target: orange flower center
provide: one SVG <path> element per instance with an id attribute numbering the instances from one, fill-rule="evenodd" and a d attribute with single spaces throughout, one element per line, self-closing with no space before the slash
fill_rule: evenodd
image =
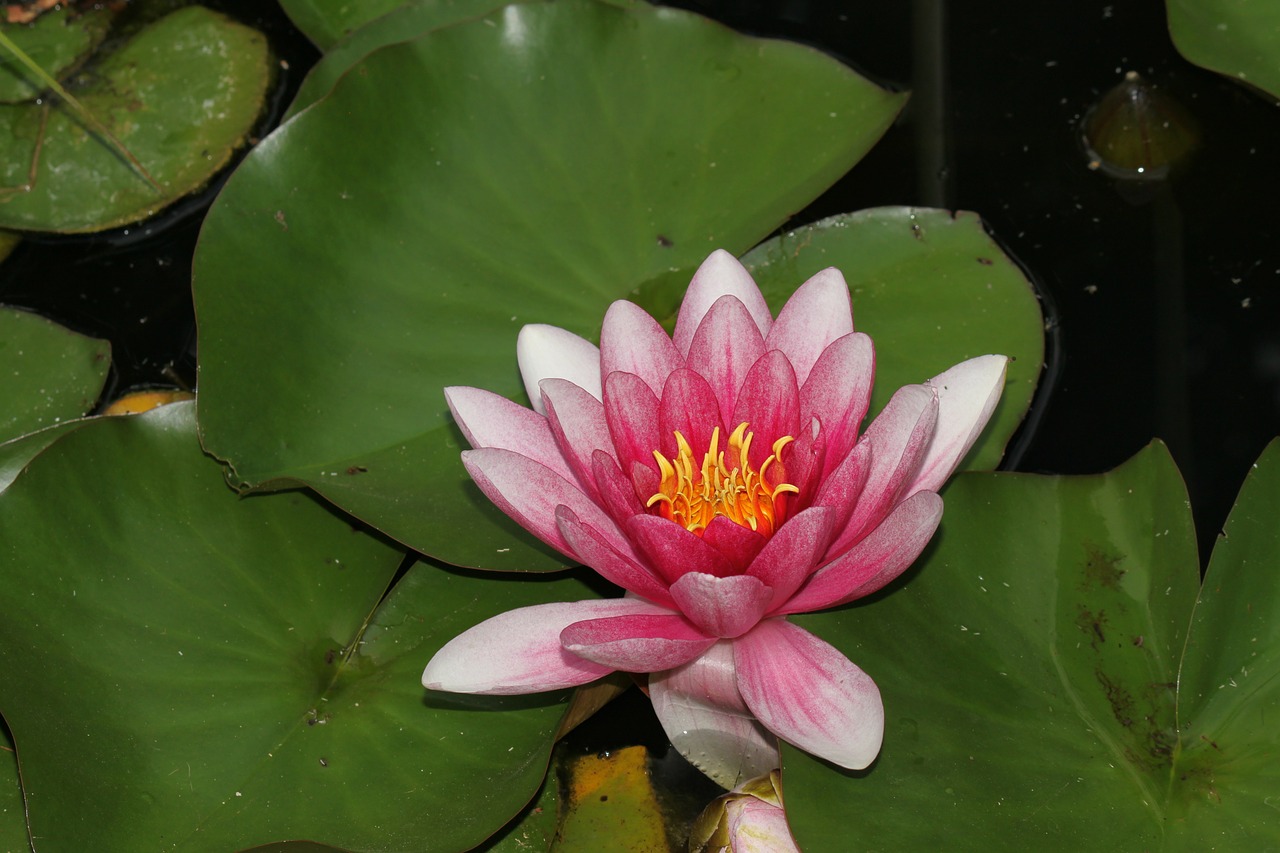
<path id="1" fill-rule="evenodd" d="M 648 508 L 658 504 L 660 516 L 681 524 L 699 535 L 716 516 L 723 516 L 769 538 L 784 518 L 784 494 L 799 492 L 796 486 L 787 483 L 771 484 L 768 477 L 769 468 L 779 459 L 782 448 L 794 439 L 790 436 L 783 436 L 773 443 L 771 454 L 756 471 L 749 462 L 749 452 L 753 437 L 744 421 L 730 434 L 726 451 L 719 450 L 720 431 L 717 426 L 713 431 L 709 448 L 703 455 L 700 466 L 695 464 L 694 452 L 680 431 L 674 431 L 679 453 L 670 460 L 659 451 L 653 451 L 662 477 L 659 489 L 647 502 Z"/>

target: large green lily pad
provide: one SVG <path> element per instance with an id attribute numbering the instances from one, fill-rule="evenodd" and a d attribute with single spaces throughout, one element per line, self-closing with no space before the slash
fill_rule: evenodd
<path id="1" fill-rule="evenodd" d="M 140 416 L 99 419 L 66 436 L 31 462 L 0 499 L 0 561 L 5 567 L 6 606 L 0 617 L 0 707 L 19 746 L 31 827 L 43 851 L 152 849 L 231 850 L 290 839 L 307 839 L 349 850 L 463 851 L 479 843 L 517 814 L 540 787 L 565 695 L 497 698 L 427 695 L 418 682 L 425 662 L 449 637 L 491 615 L 521 605 L 591 595 L 579 582 L 530 576 L 502 583 L 423 565 L 413 567 L 379 603 L 403 555 L 300 492 L 241 499 L 225 486 L 220 467 L 197 448 L 192 406 L 177 403 Z"/>
<path id="2" fill-rule="evenodd" d="M 278 130 L 245 160 L 210 211 L 198 248 L 193 281 L 201 339 L 200 425 L 205 448 L 231 465 L 239 486 L 304 484 L 407 544 L 454 564 L 515 569 L 558 569 L 563 559 L 539 548 L 472 487 L 458 459 L 460 436 L 446 414 L 441 388 L 453 384 L 482 386 L 514 397 L 523 395 L 514 357 L 516 333 L 524 323 L 548 322 L 594 337 L 609 302 L 674 269 L 686 275 L 717 245 L 742 252 L 833 182 L 875 142 L 903 103 L 829 58 L 798 45 L 747 38 L 689 13 L 641 6 L 625 9 L 586 1 L 517 6 L 377 51 L 356 65 L 325 98 Z"/>
<path id="3" fill-rule="evenodd" d="M 784 746 L 785 798 L 794 831 L 804 851 L 948 849 L 961 839 L 966 850 L 1262 850 L 1280 844 L 1275 798 L 1280 790 L 1280 727 L 1280 527 L 1280 444 L 1272 444 L 1249 478 L 1201 587 L 1186 491 L 1165 448 L 1154 445 L 1111 474 L 1075 478 L 996 474 L 964 474 L 950 487 L 940 540 L 904 586 L 865 604 L 795 620 L 841 649 L 875 678 L 885 697 L 887 727 L 884 751 L 868 771 L 847 773 Z"/>
<path id="4" fill-rule="evenodd" d="M 489 13 L 507 4 L 501 0 L 418 0 L 401 6 L 347 34 L 328 47 L 324 55 L 309 71 L 285 116 L 285 121 L 328 93 L 340 77 L 362 58 L 378 48 L 417 37 L 431 30 L 451 25 Z"/>
<path id="5" fill-rule="evenodd" d="M 12 740 L 6 728 L 0 725 L 0 848 L 17 853 L 28 849 L 29 841 L 26 831 L 23 799 L 19 779 L 17 759 Z"/>
<path id="6" fill-rule="evenodd" d="M 1265 91 L 1273 97 L 1280 98 L 1280 6 L 1271 0 L 1166 0 L 1170 34 L 1179 52 L 1190 61 Z"/>
<path id="7" fill-rule="evenodd" d="M 843 271 L 851 291 L 856 328 L 871 335 L 876 344 L 877 364 L 872 413 L 877 412 L 900 386 L 921 382 L 968 358 L 993 353 L 1011 356 L 1004 394 L 991 422 L 965 464 L 981 471 L 999 464 L 1006 444 L 1021 423 L 1035 391 L 1043 359 L 1043 322 L 1038 300 L 1022 272 L 987 235 L 977 214 L 913 208 L 881 208 L 836 217 L 783 235 L 760 246 L 744 258 L 776 313 L 799 282 L 831 265 Z"/>
<path id="8" fill-rule="evenodd" d="M 82 416 L 93 407 L 103 387 L 110 365 L 110 346 L 108 342 L 78 334 L 31 312 L 0 306 L 0 445 L 19 436 Z"/>
<path id="9" fill-rule="evenodd" d="M 0 23 L 0 31 L 54 79 L 58 79 L 83 61 L 105 38 L 115 11 L 106 4 L 74 11 L 68 5 L 58 6 L 42 14 L 29 24 Z M 46 90 L 44 82 L 38 79 L 11 53 L 0 46 L 0 102 L 11 103 L 31 100 Z"/>
<path id="10" fill-rule="evenodd" d="M 327 51 L 342 38 L 366 24 L 406 4 L 407 0 L 318 0 L 280 0 L 281 6 L 297 28 L 303 32 L 320 50 Z M 434 0 L 438 5 L 447 5 L 451 0 Z"/>
<path id="11" fill-rule="evenodd" d="M 149 174 L 153 184 L 110 143 L 65 104 L 0 105 L 0 138 L 5 139 L 5 156 L 0 168 L 0 228 L 69 232 L 97 231 L 145 218 L 206 183 L 245 141 L 262 107 L 271 71 L 266 39 L 259 33 L 203 8 L 188 7 L 158 20 L 94 65 L 81 82 L 67 81 L 67 88 L 88 111 L 117 138 Z"/>

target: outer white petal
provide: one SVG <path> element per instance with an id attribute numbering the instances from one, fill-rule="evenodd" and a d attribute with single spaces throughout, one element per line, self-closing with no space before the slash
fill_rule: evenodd
<path id="1" fill-rule="evenodd" d="M 954 471 L 983 430 L 998 402 L 1004 386 L 1008 358 L 1000 355 L 989 355 L 967 360 L 926 382 L 938 392 L 938 418 L 933 437 L 915 479 L 902 494 L 906 496 L 918 490 L 937 491 Z"/>
<path id="2" fill-rule="evenodd" d="M 778 742 L 750 715 L 738 691 L 731 641 L 720 641 L 698 658 L 681 667 L 651 676 L 649 686 L 655 711 L 671 743 L 686 759 L 714 781 L 728 789 L 779 766 Z"/>
<path id="3" fill-rule="evenodd" d="M 693 277 L 678 314 L 672 339 L 681 355 L 688 355 L 696 330 L 712 306 L 721 296 L 733 295 L 744 304 L 763 337 L 769 333 L 773 321 L 768 306 L 751 276 L 738 260 L 724 250 L 716 250 L 702 264 Z"/>
<path id="4" fill-rule="evenodd" d="M 598 400 L 602 399 L 602 379 L 600 369 L 600 354 L 597 347 L 585 339 L 558 327 L 542 324 L 531 324 L 522 327 L 517 340 L 517 359 L 525 388 L 534 409 L 540 414 L 545 414 L 539 383 L 544 379 L 555 378 L 565 379 L 584 389 Z"/>
<path id="5" fill-rule="evenodd" d="M 665 609 L 634 599 L 607 599 L 537 605 L 520 608 L 497 615 L 464 632 L 448 642 L 435 654 L 425 669 L 422 679 L 424 687 L 448 692 L 501 695 L 534 693 L 580 685 L 594 680 L 612 671 L 610 667 L 588 661 L 565 650 L 559 636 L 568 625 L 584 620 L 640 613 L 669 613 Z"/>

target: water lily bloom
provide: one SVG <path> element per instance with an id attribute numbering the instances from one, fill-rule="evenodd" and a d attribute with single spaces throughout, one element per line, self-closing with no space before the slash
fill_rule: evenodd
<path id="1" fill-rule="evenodd" d="M 671 336 L 634 303 L 615 301 L 604 318 L 599 347 L 556 326 L 528 325 L 519 334 L 516 353 L 533 410 L 482 389 L 446 388 L 447 403 L 473 449 L 462 453 L 465 468 L 490 500 L 541 540 L 627 591 L 623 598 L 547 604 L 516 609 L 483 622 L 447 643 L 428 663 L 422 681 L 430 689 L 467 693 L 520 694 L 579 686 L 616 670 L 648 675 L 649 697 L 674 747 L 726 789 L 778 766 L 777 737 L 846 768 L 864 768 L 876 757 L 883 737 L 884 713 L 876 683 L 835 648 L 789 621 L 788 616 L 838 606 L 879 590 L 903 572 L 923 550 L 940 521 L 943 503 L 936 493 L 980 434 L 1002 391 L 1007 359 L 992 355 L 966 361 L 924 383 L 901 388 L 861 435 L 875 371 L 872 341 L 854 330 L 848 288 L 838 270 L 826 269 L 804 282 L 774 319 L 749 273 L 730 254 L 718 250 L 701 265 L 687 290 Z"/>

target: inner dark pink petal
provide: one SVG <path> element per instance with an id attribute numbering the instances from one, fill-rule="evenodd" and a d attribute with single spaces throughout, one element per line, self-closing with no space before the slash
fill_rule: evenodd
<path id="1" fill-rule="evenodd" d="M 700 467 L 704 453 L 708 450 L 714 429 L 720 428 L 720 448 L 725 448 L 729 436 L 720 417 L 720 410 L 712 388 L 705 378 L 688 368 L 675 371 L 669 377 L 659 406 L 658 429 L 660 443 L 653 445 L 652 449 L 659 448 L 669 460 L 679 455 L 674 432 L 679 431 L 687 441 L 694 455 L 694 465 Z"/>
<path id="2" fill-rule="evenodd" d="M 709 635 L 722 638 L 736 638 L 755 626 L 773 598 L 773 591 L 757 578 L 745 575 L 721 578 L 699 573 L 689 573 L 671 586 L 670 592 L 681 611 L 693 624 Z"/>
<path id="3" fill-rule="evenodd" d="M 659 445 L 658 399 L 641 377 L 629 373 L 615 372 L 605 377 L 603 396 L 605 417 L 622 471 L 629 471 L 635 462 L 657 469 L 652 454 Z"/>
<path id="4" fill-rule="evenodd" d="M 723 296 L 714 303 L 695 333 L 686 362 L 687 366 L 702 375 L 712 387 L 719 405 L 721 417 L 731 430 L 737 423 L 727 423 L 735 409 L 739 391 L 751 368 L 765 352 L 764 340 L 758 327 L 743 303 L 733 296 Z"/>
<path id="5" fill-rule="evenodd" d="M 646 509 L 630 478 L 624 475 L 612 455 L 603 451 L 596 451 L 592 460 L 592 472 L 600 504 L 620 526 L 629 518 L 634 515 L 645 513 Z M 652 489 L 646 498 L 652 494 Z"/>
<path id="6" fill-rule="evenodd" d="M 703 531 L 702 539 L 722 554 L 732 565 L 736 573 L 743 573 L 764 547 L 767 541 L 765 537 L 747 527 L 737 523 L 724 516 L 715 516 Z"/>
<path id="7" fill-rule="evenodd" d="M 637 672 L 660 671 L 680 666 L 698 656 L 715 643 L 715 638 L 706 636 L 677 613 L 627 615 L 582 621 L 569 625 L 561 632 L 560 639 L 566 649 L 586 659 L 624 671 Z"/>
<path id="8" fill-rule="evenodd" d="M 689 572 L 699 572 L 722 577 L 734 574 L 734 567 L 719 551 L 679 524 L 657 516 L 639 515 L 627 520 L 625 529 L 628 536 L 642 554 L 670 584 Z"/>
<path id="9" fill-rule="evenodd" d="M 799 426 L 799 391 L 794 370 L 784 353 L 773 349 L 761 356 L 748 372 L 739 392 L 732 417 L 726 423 L 731 430 L 744 421 L 754 436 L 748 458 L 753 468 L 758 472 L 772 452 L 772 445 L 785 435 L 795 439 Z M 773 485 L 780 483 L 778 476 L 781 468 L 769 478 Z"/>
<path id="10" fill-rule="evenodd" d="M 821 355 L 801 388 L 800 397 L 800 419 L 803 424 L 816 416 L 822 421 L 826 434 L 827 458 L 826 468 L 828 472 L 843 459 L 858 438 L 858 430 L 868 410 L 875 370 L 874 348 L 869 337 L 859 332 L 835 340 Z"/>
<path id="11" fill-rule="evenodd" d="M 669 607 L 674 606 L 665 581 L 641 562 L 635 552 L 622 553 L 589 525 L 583 523 L 569 507 L 560 507 L 557 511 L 557 522 L 560 532 L 581 561 L 611 582 L 654 603 Z"/>

